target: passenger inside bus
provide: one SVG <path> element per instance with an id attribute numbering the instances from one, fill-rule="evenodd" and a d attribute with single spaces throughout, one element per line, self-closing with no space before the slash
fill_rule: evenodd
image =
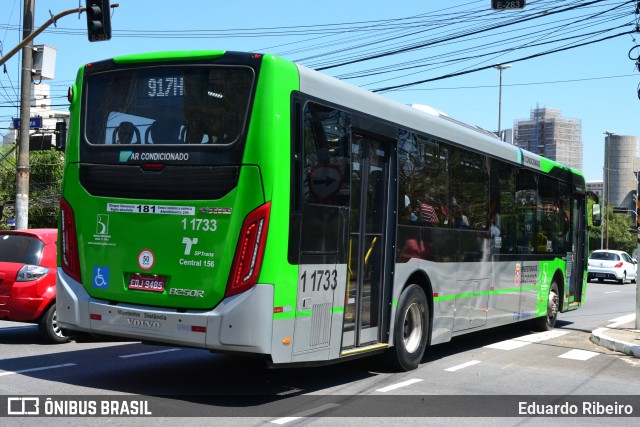
<path id="1" fill-rule="evenodd" d="M 141 143 L 140 132 L 137 128 L 133 123 L 128 121 L 123 121 L 114 131 L 112 137 L 112 144 L 130 144 L 134 143 L 134 135 L 135 137 L 135 143 Z"/>
<path id="2" fill-rule="evenodd" d="M 180 138 L 181 125 L 176 119 L 170 118 L 156 120 L 145 132 L 145 144 L 180 144 Z"/>
<path id="3" fill-rule="evenodd" d="M 205 134 L 202 130 L 195 126 L 191 126 L 186 129 L 186 143 L 191 144 L 199 144 L 209 142 L 209 138 L 206 138 L 205 142 Z"/>
<path id="4" fill-rule="evenodd" d="M 466 215 L 463 214 L 461 206 L 456 204 L 452 208 L 452 217 L 451 221 L 453 225 L 456 229 L 469 229 L 469 221 Z"/>
<path id="5" fill-rule="evenodd" d="M 502 247 L 502 240 L 500 226 L 501 228 L 500 220 L 500 216 L 494 210 L 490 214 L 489 226 L 489 230 L 491 242 L 491 248 L 499 251 Z"/>
<path id="6" fill-rule="evenodd" d="M 408 195 L 404 195 L 404 208 L 402 216 L 401 214 L 401 219 L 403 223 L 412 222 L 416 222 L 418 218 L 414 211 L 413 210 L 410 199 Z"/>
<path id="7" fill-rule="evenodd" d="M 430 225 L 438 224 L 438 217 L 434 208 L 431 204 L 430 199 L 431 201 L 431 196 L 432 190 L 427 190 L 424 195 L 424 197 L 420 204 L 420 212 L 423 223 Z"/>

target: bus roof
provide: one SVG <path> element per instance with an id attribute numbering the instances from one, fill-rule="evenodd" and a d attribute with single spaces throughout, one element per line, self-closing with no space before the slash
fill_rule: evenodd
<path id="1" fill-rule="evenodd" d="M 297 64 L 300 75 L 300 89 L 303 93 L 323 99 L 327 99 L 338 104 L 355 110 L 364 111 L 376 117 L 382 117 L 386 120 L 407 129 L 424 132 L 448 141 L 452 141 L 473 150 L 488 153 L 495 157 L 533 169 L 548 172 L 554 168 L 560 168 L 570 173 L 582 176 L 581 172 L 567 167 L 538 155 L 502 141 L 492 133 L 486 130 L 455 119 L 431 107 L 417 104 L 410 106 L 395 101 Z"/>
<path id="2" fill-rule="evenodd" d="M 433 110 L 436 114 L 425 111 L 424 107 L 414 108 L 373 93 L 335 78 L 298 65 L 300 76 L 300 89 L 303 93 L 323 99 L 327 99 L 345 107 L 365 112 L 377 117 L 382 117 L 392 123 L 408 129 L 424 132 L 448 141 L 454 141 L 473 150 L 491 153 L 498 157 L 515 163 L 519 163 L 519 151 L 517 147 L 502 142 L 496 137 L 492 137 L 469 125 L 464 124 L 441 113 Z"/>

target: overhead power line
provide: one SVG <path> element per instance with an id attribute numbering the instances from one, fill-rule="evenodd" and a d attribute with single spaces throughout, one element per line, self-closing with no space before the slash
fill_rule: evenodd
<path id="1" fill-rule="evenodd" d="M 448 41 L 479 34 L 507 26 L 511 26 L 517 24 L 541 18 L 547 16 L 565 12 L 597 3 L 604 1 L 605 0 L 594 0 L 589 2 L 550 12 L 543 15 L 538 15 L 521 19 L 508 23 L 504 23 L 486 28 L 454 36 L 447 40 Z M 413 46 L 368 56 L 328 66 L 320 67 L 317 70 L 325 70 L 352 64 L 399 54 L 419 49 L 442 42 L 444 40 L 434 40 Z"/>
<path id="2" fill-rule="evenodd" d="M 408 87 L 429 82 L 436 81 L 448 78 L 467 74 L 492 68 L 496 65 L 488 65 L 469 70 L 462 71 L 422 80 L 408 83 L 385 87 L 372 90 L 374 92 L 386 92 Z M 515 59 L 510 59 L 504 63 L 513 63 L 520 62 L 531 59 L 580 47 L 627 35 L 635 33 L 632 31 L 628 31 L 626 32 L 603 38 L 593 41 L 579 44 L 562 48 L 554 49 L 549 51 Z"/>
<path id="3" fill-rule="evenodd" d="M 379 91 L 396 90 L 492 68 L 496 63 L 517 62 L 601 42 L 629 33 L 617 33 L 620 28 L 635 28 L 635 0 L 561 0 L 531 0 L 523 11 L 505 13 L 488 10 L 487 2 L 471 1 L 433 11 L 396 18 L 310 25 L 220 29 L 151 30 L 137 29 L 114 30 L 113 37 L 150 38 L 239 38 L 252 37 L 264 43 L 272 42 L 270 48 L 255 49 L 261 51 L 282 48 L 280 52 L 272 52 L 282 56 L 297 55 L 301 58 L 290 58 L 311 68 L 326 70 L 343 68 L 342 73 L 331 73 L 339 78 L 352 80 L 356 84 Z M 51 82 L 51 98 L 63 98 L 69 83 Z M 0 108 L 16 108 L 11 96 L 2 97 L 2 87 L 11 88 L 0 79 Z M 59 28 L 50 30 L 56 34 L 85 35 L 86 29 Z M 0 24 L 0 30 L 13 31 L 13 26 Z M 506 60 L 505 56 L 516 56 L 515 60 Z M 67 107 L 57 104 L 50 107 Z M 376 82 L 373 76 L 381 76 Z M 408 77 L 415 81 L 407 82 Z"/>

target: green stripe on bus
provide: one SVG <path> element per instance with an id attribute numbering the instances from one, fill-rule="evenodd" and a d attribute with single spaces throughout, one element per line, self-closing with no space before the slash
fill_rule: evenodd
<path id="1" fill-rule="evenodd" d="M 465 293 L 446 295 L 440 295 L 434 298 L 435 302 L 451 300 L 458 299 L 470 298 L 479 296 L 484 295 L 495 295 L 509 293 L 519 293 L 523 291 L 537 290 L 537 285 L 530 285 L 532 286 L 519 287 L 502 289 L 498 289 L 483 291 Z"/>
<path id="2" fill-rule="evenodd" d="M 289 319 L 301 317 L 310 317 L 314 314 L 312 310 L 303 310 L 305 311 L 293 312 L 294 311 L 286 312 L 274 313 L 273 318 L 275 320 Z M 331 310 L 332 314 L 337 314 L 344 313 L 344 305 L 339 307 L 333 307 Z"/>

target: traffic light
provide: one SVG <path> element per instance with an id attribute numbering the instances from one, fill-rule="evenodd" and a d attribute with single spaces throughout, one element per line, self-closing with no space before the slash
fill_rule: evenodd
<path id="1" fill-rule="evenodd" d="M 87 0 L 86 5 L 87 26 L 88 34 L 88 39 L 90 42 L 110 40 L 111 38 L 110 3 L 110 0 Z"/>

